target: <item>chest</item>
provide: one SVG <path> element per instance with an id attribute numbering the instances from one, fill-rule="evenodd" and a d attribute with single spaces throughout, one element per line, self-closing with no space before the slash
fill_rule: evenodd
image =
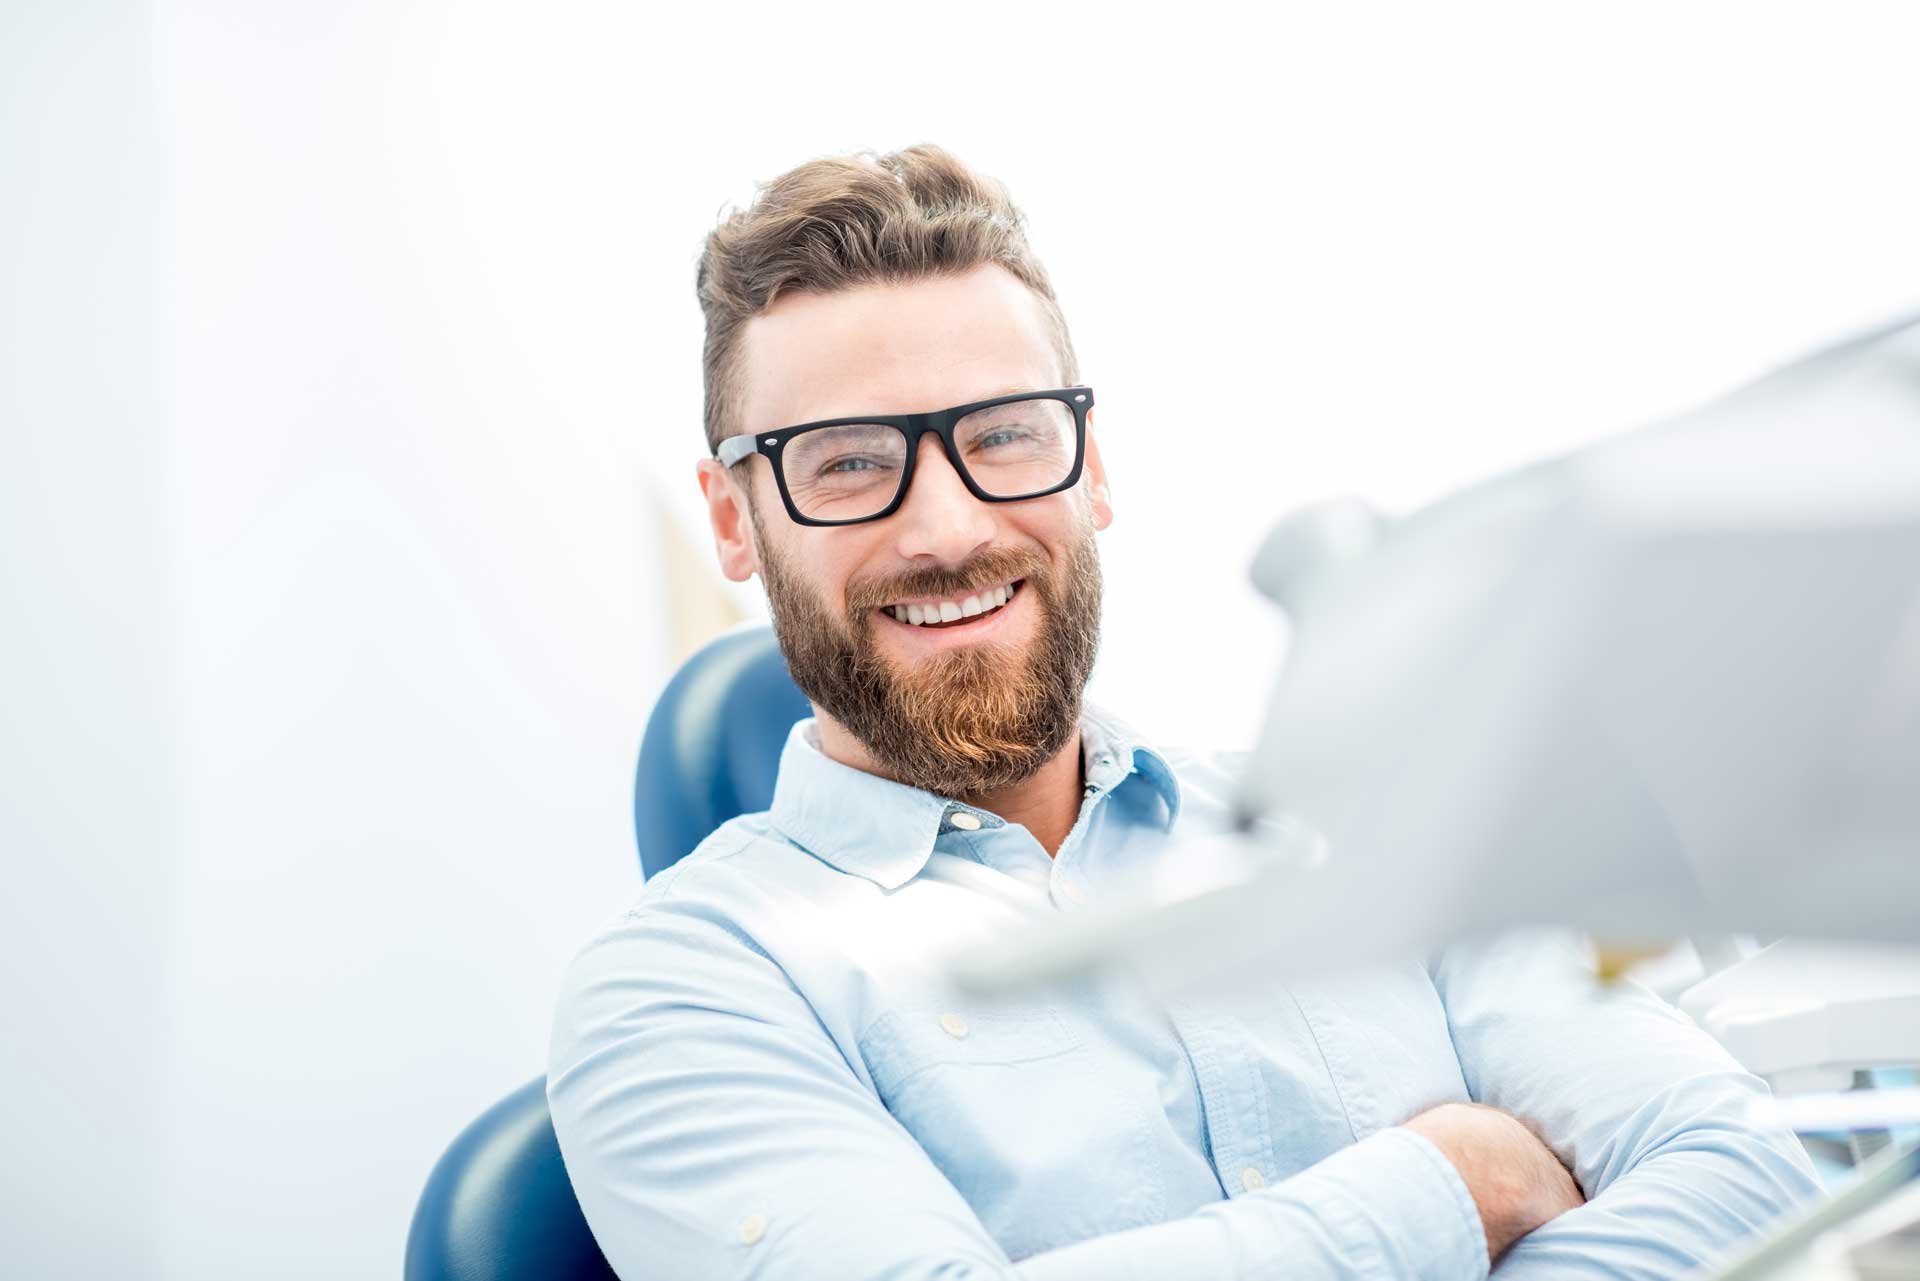
<path id="1" fill-rule="evenodd" d="M 1202 1205 L 1280 1181 L 1357 1140 L 1466 1092 L 1441 1004 L 1423 968 L 1408 966 L 1269 988 L 1224 1004 L 1168 1003 L 1118 979 L 1010 1003 L 981 1004 L 888 982 L 870 995 L 875 1015 L 857 1035 L 857 1054 L 876 1094 L 1015 1257 L 1095 1235 L 1185 1215 Z"/>

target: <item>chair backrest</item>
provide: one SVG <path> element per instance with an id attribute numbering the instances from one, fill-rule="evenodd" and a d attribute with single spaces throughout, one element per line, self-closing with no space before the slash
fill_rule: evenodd
<path id="1" fill-rule="evenodd" d="M 415 1210 L 406 1247 L 404 1281 L 612 1281 L 616 1276 L 602 1256 L 580 1209 L 564 1167 L 547 1108 L 544 1076 L 514 1091 L 467 1127 L 436 1164 Z"/>
<path id="2" fill-rule="evenodd" d="M 404 1281 L 604 1281 L 615 1276 L 601 1254 L 574 1196 L 553 1131 L 542 1077 L 519 1088 L 470 1124 L 436 1164 L 414 1213 L 406 1250 Z M 789 676 L 770 628 L 729 633 L 706 646 L 685 662 L 656 703 L 643 738 L 635 788 L 635 828 L 644 874 L 650 876 L 675 862 L 727 819 L 768 806 L 787 732 L 811 710 Z"/>
<path id="3" fill-rule="evenodd" d="M 635 834 L 645 877 L 671 866 L 729 818 L 765 809 L 771 800 L 781 752 L 791 726 L 811 713 L 808 702 L 793 683 L 770 627 L 730 632 L 705 646 L 685 662 L 656 702 L 642 742 L 634 793 Z"/>

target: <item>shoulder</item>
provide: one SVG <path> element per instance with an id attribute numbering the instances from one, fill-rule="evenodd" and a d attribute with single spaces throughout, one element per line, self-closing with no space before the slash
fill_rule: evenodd
<path id="1" fill-rule="evenodd" d="M 656 874 L 589 936 L 567 965 L 561 1000 L 612 980 L 667 973 L 695 979 L 755 958 L 764 963 L 778 953 L 795 920 L 858 891 L 857 880 L 828 865 L 772 827 L 765 812 L 730 819 L 674 865 Z"/>
<path id="2" fill-rule="evenodd" d="M 817 861 L 771 828 L 763 811 L 730 819 L 670 867 L 655 874 L 636 890 L 576 953 L 575 962 L 615 940 L 639 937 L 667 937 L 702 922 L 713 922 L 745 914 L 754 902 L 765 897 L 772 882 L 804 876 Z"/>
<path id="3" fill-rule="evenodd" d="M 1243 750 L 1202 749 L 1179 746 L 1157 747 L 1151 749 L 1164 765 L 1176 783 L 1180 799 L 1181 827 L 1185 831 L 1223 829 L 1229 825 L 1234 793 L 1250 753 Z"/>
<path id="4" fill-rule="evenodd" d="M 1197 783 L 1206 783 L 1230 781 L 1238 777 L 1251 753 L 1243 749 L 1205 749 L 1181 746 L 1153 748 L 1184 783 L 1191 779 Z"/>
<path id="5" fill-rule="evenodd" d="M 799 863 L 818 861 L 770 832 L 759 813 L 730 820 L 675 865 L 655 875 L 588 937 L 564 968 L 554 1008 L 550 1052 L 557 1064 L 642 1026 L 730 1003 L 750 1009 L 764 987 L 770 994 L 787 986 L 762 935 L 770 930 L 781 877 L 793 880 Z"/>
<path id="6" fill-rule="evenodd" d="M 734 817 L 713 831 L 691 851 L 647 881 L 627 907 L 627 913 L 643 912 L 650 906 L 664 906 L 678 899 L 697 898 L 717 880 L 725 882 L 727 872 L 715 870 L 749 867 L 792 847 L 771 828 L 765 811 Z"/>

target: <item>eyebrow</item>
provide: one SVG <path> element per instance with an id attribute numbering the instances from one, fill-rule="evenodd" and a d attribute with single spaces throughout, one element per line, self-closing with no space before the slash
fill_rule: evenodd
<path id="1" fill-rule="evenodd" d="M 1023 383 L 1006 385 L 973 397 L 967 401 L 959 403 L 969 404 L 996 399 L 1000 397 L 1024 394 L 1047 389 L 1036 385 Z M 802 425 L 813 422 L 830 421 L 836 418 L 856 419 L 860 417 L 861 413 L 852 413 L 810 418 L 803 420 L 799 423 L 786 425 Z M 876 416 L 898 416 L 894 411 L 873 411 Z M 778 430 L 779 428 L 770 427 L 762 430 Z M 744 435 L 752 435 L 757 433 L 740 433 Z"/>
<path id="2" fill-rule="evenodd" d="M 996 399 L 1003 396 L 1019 395 L 1046 389 L 1036 385 L 1024 383 L 1005 385 L 972 397 L 959 404 L 971 404 L 983 401 Z"/>
<path id="3" fill-rule="evenodd" d="M 971 404 L 998 399 L 1007 396 L 1021 395 L 1047 389 L 1036 385 L 1023 383 L 1002 386 L 971 397 L 958 404 Z"/>

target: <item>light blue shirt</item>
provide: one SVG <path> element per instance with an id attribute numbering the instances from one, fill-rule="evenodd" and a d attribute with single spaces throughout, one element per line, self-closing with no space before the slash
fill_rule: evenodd
<path id="1" fill-rule="evenodd" d="M 573 961 L 557 1006 L 548 1087 L 553 1123 L 582 1208 L 605 1254 L 622 1278 L 1075 1281 L 1485 1277 L 1485 1235 L 1465 1184 L 1439 1150 L 1399 1124 L 1440 1102 L 1475 1099 L 1524 1116 L 1574 1172 L 1590 1201 L 1525 1238 L 1502 1260 L 1499 1277 L 1672 1277 L 1726 1249 L 1819 1188 L 1804 1149 L 1757 1114 L 1767 1089 L 1674 1008 L 1632 984 L 1597 991 L 1578 940 L 1542 933 L 1450 949 L 1434 961 L 1270 985 L 1270 995 L 1229 1005 L 1160 998 L 1120 975 L 1004 1004 L 967 1003 L 946 986 L 923 941 L 1098 905 L 1181 856 L 1181 836 L 1225 826 L 1228 762 L 1152 750 L 1115 718 L 1090 708 L 1081 721 L 1086 784 L 1078 821 L 1053 858 L 1022 825 L 829 760 L 809 719 L 791 731 L 770 810 L 730 821 L 652 882 Z"/>

